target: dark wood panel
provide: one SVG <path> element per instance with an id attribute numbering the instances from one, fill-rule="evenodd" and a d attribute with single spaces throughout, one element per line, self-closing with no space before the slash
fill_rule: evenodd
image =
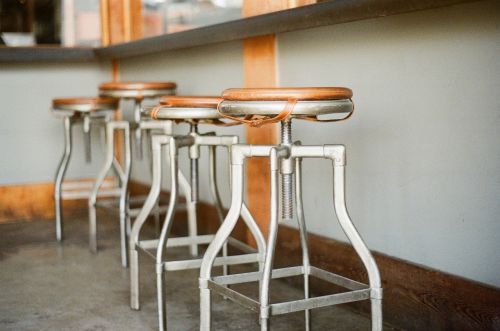
<path id="1" fill-rule="evenodd" d="M 0 62 L 81 62 L 96 61 L 97 58 L 92 48 L 75 48 L 53 47 L 0 47 Z"/>
<path id="2" fill-rule="evenodd" d="M 186 31 L 164 35 L 96 49 L 98 56 L 104 58 L 123 58 L 171 50 L 245 39 L 247 38 L 310 28 L 372 18 L 381 17 L 446 6 L 479 0 L 409 0 L 405 1 L 395 0 L 335 0 L 256 16 Z"/>

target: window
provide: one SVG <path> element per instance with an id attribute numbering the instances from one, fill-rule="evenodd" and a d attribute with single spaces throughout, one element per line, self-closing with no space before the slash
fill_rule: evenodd
<path id="1" fill-rule="evenodd" d="M 100 0 L 0 0 L 0 43 L 10 46 L 31 46 L 39 44 L 70 46 L 98 46 L 101 42 L 100 11 Z"/>
<path id="2" fill-rule="evenodd" d="M 241 18 L 242 0 L 142 0 L 143 18 L 143 36 L 148 37 L 191 29 L 237 19 Z"/>

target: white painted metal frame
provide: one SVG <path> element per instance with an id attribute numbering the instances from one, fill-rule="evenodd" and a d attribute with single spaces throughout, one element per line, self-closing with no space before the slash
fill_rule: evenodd
<path id="1" fill-rule="evenodd" d="M 97 199 L 100 189 L 105 179 L 107 174 L 111 169 L 115 170 L 117 176 L 119 180 L 119 212 L 120 234 L 120 242 L 121 260 L 124 267 L 128 266 L 127 245 L 127 233 L 130 228 L 130 219 L 127 214 L 128 202 L 128 183 L 130 175 L 131 165 L 130 134 L 129 123 L 126 121 L 113 121 L 106 123 L 106 156 L 102 167 L 97 177 L 88 199 L 89 217 L 89 244 L 91 252 L 97 253 L 97 217 L 96 213 Z M 124 169 L 115 158 L 115 131 L 123 130 L 124 144 Z"/>
<path id="2" fill-rule="evenodd" d="M 372 315 L 372 331 L 382 331 L 382 292 L 380 276 L 376 263 L 352 222 L 348 214 L 345 202 L 345 149 L 344 145 L 302 146 L 298 143 L 292 145 L 232 145 L 231 152 L 232 202 L 228 215 L 205 253 L 200 270 L 200 330 L 205 331 L 211 330 L 211 291 L 216 292 L 260 314 L 261 331 L 270 330 L 270 316 L 305 310 L 305 321 L 306 331 L 311 329 L 310 309 L 363 300 L 371 299 Z M 310 265 L 302 201 L 301 162 L 302 158 L 319 158 L 328 159 L 333 162 L 334 176 L 334 207 L 337 218 L 344 232 L 361 259 L 368 273 L 369 285 L 360 283 Z M 212 269 L 218 253 L 234 228 L 243 202 L 243 168 L 245 159 L 251 157 L 269 157 L 271 170 L 271 215 L 269 233 L 263 271 L 215 277 L 212 276 Z M 279 173 L 290 174 L 290 165 L 295 162 L 297 215 L 303 252 L 303 266 L 276 269 L 272 268 L 278 228 L 279 212 Z M 271 279 L 294 276 L 304 275 L 304 299 L 278 303 L 269 303 L 269 285 Z M 311 298 L 309 291 L 309 276 L 316 277 L 328 282 L 345 287 L 351 291 Z M 227 285 L 247 282 L 260 281 L 259 301 L 228 288 Z"/>
<path id="3" fill-rule="evenodd" d="M 99 89 L 99 95 L 103 97 L 108 97 L 126 100 L 134 100 L 133 120 L 135 125 L 134 127 L 135 143 L 134 145 L 135 149 L 135 155 L 137 155 L 139 159 L 143 160 L 142 135 L 142 130 L 140 126 L 142 109 L 142 101 L 145 99 L 152 99 L 163 96 L 170 95 L 175 95 L 177 89 L 173 88 L 168 89 L 110 89 L 112 90 L 104 89 Z"/>
<path id="4" fill-rule="evenodd" d="M 161 90 L 151 89 L 145 90 L 100 90 L 100 96 L 124 99 L 134 99 L 134 121 L 130 123 L 127 121 L 120 121 L 107 119 L 107 149 L 105 162 L 100 170 L 97 180 L 89 194 L 89 199 L 88 203 L 89 211 L 89 234 L 90 250 L 95 253 L 97 252 L 97 216 L 96 207 L 103 207 L 109 210 L 114 209 L 115 203 L 107 201 L 97 203 L 97 197 L 119 197 L 118 208 L 120 224 L 121 242 L 121 262 L 123 267 L 128 267 L 128 235 L 131 229 L 131 218 L 138 213 L 139 209 L 130 209 L 130 199 L 128 191 L 128 183 L 132 164 L 130 134 L 133 130 L 135 138 L 135 151 L 139 158 L 143 159 L 142 138 L 142 131 L 149 132 L 158 130 L 161 132 L 171 134 L 172 130 L 173 122 L 169 121 L 157 122 L 149 121 L 141 118 L 141 103 L 144 98 L 153 98 L 165 95 L 175 94 L 175 89 L 163 89 Z M 109 130 L 113 131 L 119 129 L 124 130 L 125 168 L 122 170 L 120 165 L 114 156 L 114 139 L 113 134 L 110 135 Z M 101 192 L 101 188 L 106 188 L 103 184 L 105 176 L 112 167 L 119 180 L 119 187 L 109 194 L 104 191 Z M 154 212 L 157 230 L 160 226 L 160 213 L 167 209 L 159 206 L 159 201 L 156 201 Z"/>
<path id="5" fill-rule="evenodd" d="M 190 250 L 194 255 L 198 254 L 198 245 L 210 243 L 215 235 L 197 235 L 196 228 L 196 199 L 191 195 L 192 187 L 178 168 L 178 148 L 189 147 L 191 159 L 199 159 L 200 146 L 209 146 L 210 179 L 211 193 L 221 221 L 224 217 L 216 181 L 216 146 L 229 147 L 238 142 L 238 136 L 216 136 L 210 133 L 203 135 L 193 131 L 188 135 L 181 136 L 163 135 L 156 135 L 152 136 L 153 164 L 153 178 L 151 190 L 146 201 L 133 226 L 130 237 L 131 281 L 131 309 L 139 309 L 139 249 L 146 252 L 156 260 L 158 314 L 160 330 L 166 330 L 166 311 L 164 277 L 166 271 L 193 269 L 201 267 L 202 259 L 198 258 L 186 260 L 169 261 L 165 260 L 165 249 L 172 247 L 195 245 L 197 250 Z M 258 262 L 260 267 L 262 266 L 265 241 L 257 225 L 246 206 L 242 204 L 239 214 L 249 228 L 257 243 L 257 251 L 244 243 L 234 238 L 228 238 L 221 246 L 223 252 L 222 256 L 215 258 L 213 264 L 223 266 L 223 274 L 227 275 L 229 265 L 252 263 Z M 160 193 L 162 148 L 169 155 L 170 171 L 172 183 L 167 214 L 158 240 L 140 240 L 139 234 Z M 168 238 L 176 209 L 179 185 L 186 197 L 188 209 L 188 223 L 194 222 L 193 226 L 189 226 L 189 235 L 186 237 Z M 227 256 L 227 242 L 244 252 L 239 255 Z M 151 253 L 150 249 L 156 249 L 155 253 Z"/>
<path id="6" fill-rule="evenodd" d="M 67 108 L 54 108 L 53 113 L 57 116 L 63 118 L 64 132 L 64 152 L 56 172 L 54 193 L 55 207 L 55 217 L 56 237 L 58 241 L 63 241 L 62 201 L 67 200 L 88 199 L 91 191 L 92 183 L 77 183 L 65 182 L 65 175 L 71 158 L 73 145 L 72 136 L 72 129 L 75 124 L 82 124 L 83 128 L 86 159 L 90 163 L 90 134 L 91 126 L 106 126 L 110 120 L 112 115 L 112 109 L 102 110 L 94 112 L 87 111 L 81 112 L 77 109 Z M 120 194 L 120 188 L 113 182 L 104 182 L 103 189 L 99 194 L 100 197 L 118 197 Z M 113 166 L 118 165 L 114 161 Z M 118 169 L 114 171 L 118 174 Z"/>

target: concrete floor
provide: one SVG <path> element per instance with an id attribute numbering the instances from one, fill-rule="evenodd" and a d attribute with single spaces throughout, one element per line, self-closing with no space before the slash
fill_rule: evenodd
<path id="1" fill-rule="evenodd" d="M 128 269 L 121 268 L 119 256 L 118 228 L 116 219 L 104 213 L 99 213 L 99 253 L 95 255 L 89 252 L 87 244 L 87 217 L 85 212 L 79 212 L 65 218 L 65 241 L 59 245 L 54 238 L 53 222 L 43 221 L 20 222 L 0 225 L 0 331 L 15 330 L 157 330 L 154 266 L 151 259 L 146 254 L 141 257 L 141 311 L 133 311 L 129 309 Z M 169 330 L 198 330 L 198 308 L 197 270 L 189 271 L 173 272 L 167 275 L 167 302 Z M 214 294 L 213 304 L 214 330 L 258 330 L 257 315 Z M 339 306 L 313 310 L 313 330 L 370 330 L 370 319 Z M 303 312 L 272 317 L 272 330 L 303 330 Z M 301 297 L 301 291 L 281 281 L 272 281 L 272 301 L 276 302 L 284 299 Z M 257 290 L 255 285 L 238 288 L 247 293 Z M 170 255 L 174 258 L 185 255 L 184 250 L 177 250 Z"/>

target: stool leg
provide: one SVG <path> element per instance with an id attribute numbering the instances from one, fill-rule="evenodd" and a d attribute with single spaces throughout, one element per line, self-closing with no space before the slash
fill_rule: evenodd
<path id="1" fill-rule="evenodd" d="M 335 157 L 331 157 L 334 163 L 334 205 L 336 214 L 341 227 L 361 259 L 367 271 L 371 290 L 372 324 L 372 331 L 378 331 L 382 330 L 382 292 L 380 276 L 378 268 L 374 259 L 352 222 L 348 213 L 345 201 L 345 157 L 344 153 L 345 149 L 342 145 L 342 153 L 338 153 Z M 340 148 L 337 146 L 331 146 L 334 148 Z M 325 146 L 326 150 L 329 146 Z"/>
<path id="2" fill-rule="evenodd" d="M 128 185 L 131 167 L 131 150 L 129 128 L 124 140 L 125 162 L 125 172 L 122 168 L 115 156 L 113 157 L 112 168 L 119 180 L 120 184 L 120 199 L 119 203 L 120 219 L 120 224 L 125 223 L 125 232 L 121 232 L 121 247 L 122 265 L 127 268 L 128 260 L 123 261 L 123 257 L 128 258 L 128 251 L 127 249 L 128 239 L 127 239 L 131 229 L 131 224 L 129 214 L 129 198 Z M 128 129 L 128 123 L 124 123 Z"/>
<path id="3" fill-rule="evenodd" d="M 271 198 L 270 203 L 270 218 L 269 231 L 263 270 L 261 275 L 260 304 L 260 321 L 261 331 L 268 331 L 270 327 L 270 323 L 269 292 L 269 287 L 271 279 L 275 246 L 277 237 L 279 212 L 278 208 L 279 204 L 278 189 L 279 182 L 278 175 L 279 169 L 278 148 L 271 148 L 271 179 L 271 189 L 270 194 Z"/>
<path id="4" fill-rule="evenodd" d="M 241 216 L 243 220 L 249 229 L 252 235 L 256 242 L 257 250 L 262 257 L 265 255 L 266 249 L 266 243 L 263 235 L 259 227 L 254 219 L 245 203 L 242 203 Z M 263 257 L 259 262 L 259 272 L 262 272 L 264 267 Z M 261 293 L 262 283 L 261 279 L 259 279 L 259 293 Z"/>
<path id="5" fill-rule="evenodd" d="M 56 237 L 58 241 L 62 241 L 63 237 L 63 231 L 61 203 L 62 184 L 64 179 L 65 174 L 70 160 L 72 149 L 72 119 L 69 117 L 64 117 L 63 123 L 64 125 L 64 152 L 56 173 L 55 182 L 54 198 L 55 202 L 55 213 Z"/>
<path id="6" fill-rule="evenodd" d="M 223 208 L 217 185 L 216 166 L 216 146 L 209 146 L 209 178 L 210 190 L 220 224 L 224 221 L 224 215 Z M 222 252 L 223 257 L 226 257 L 228 254 L 228 246 L 227 242 L 223 245 Z M 229 271 L 229 266 L 225 264 L 222 266 L 223 270 L 223 275 L 227 275 Z"/>
<path id="7" fill-rule="evenodd" d="M 242 219 L 245 223 L 256 242 L 258 252 L 264 256 L 266 249 L 266 243 L 263 235 L 260 229 L 245 203 L 242 203 L 241 214 Z M 263 263 L 262 264 L 263 267 Z"/>
<path id="8" fill-rule="evenodd" d="M 91 154 L 92 156 L 91 147 L 91 119 L 89 114 L 85 114 L 83 117 L 83 138 L 85 154 L 85 159 L 86 163 L 90 163 L 91 161 Z"/>
<path id="9" fill-rule="evenodd" d="M 310 297 L 309 284 L 309 272 L 310 263 L 309 256 L 308 239 L 305 221 L 303 204 L 302 197 L 302 162 L 301 158 L 296 158 L 296 168 L 295 166 L 296 174 L 295 186 L 296 202 L 298 223 L 300 232 L 300 237 L 302 249 L 303 258 L 304 274 L 304 298 L 307 299 Z M 305 315 L 305 331 L 311 331 L 311 322 L 310 311 L 311 310 L 307 309 L 304 311 Z"/>
<path id="10" fill-rule="evenodd" d="M 154 137 L 152 144 L 152 182 L 149 194 L 140 212 L 135 220 L 130 234 L 129 243 L 130 269 L 131 277 L 130 276 L 131 286 L 130 290 L 131 296 L 131 300 L 130 304 L 132 309 L 138 310 L 140 308 L 139 297 L 139 278 L 140 274 L 139 265 L 139 260 L 137 246 L 139 242 L 139 238 L 141 229 L 154 206 L 156 201 L 160 195 L 162 170 L 161 157 L 162 150 L 160 139 L 154 139 L 160 137 Z"/>
<path id="11" fill-rule="evenodd" d="M 177 149 L 175 139 L 171 138 L 170 141 L 170 150 L 171 187 L 170 198 L 166 217 L 161 232 L 158 244 L 156 255 L 157 292 L 159 325 L 159 330 L 162 331 L 167 329 L 166 305 L 164 279 L 165 273 L 163 265 L 165 248 L 169 235 L 175 212 L 177 202 L 178 190 L 178 166 Z"/>
<path id="12" fill-rule="evenodd" d="M 149 166 L 149 170 L 152 178 L 152 171 L 153 166 L 152 161 L 152 139 L 151 130 L 143 130 L 144 135 L 146 139 L 146 146 L 147 158 Z M 154 215 L 153 213 L 154 220 L 155 232 L 158 237 L 160 234 L 161 229 L 160 210 L 159 212 L 160 204 L 160 199 L 157 199 L 154 209 Z"/>
<path id="13" fill-rule="evenodd" d="M 120 219 L 121 250 L 122 266 L 127 268 L 128 264 L 128 239 L 127 234 L 129 233 L 130 221 L 128 217 L 128 183 L 130 175 L 131 165 L 131 156 L 130 143 L 129 126 L 127 121 L 124 130 L 124 166 L 125 164 L 123 175 L 120 179 L 121 184 L 120 191 L 119 209 Z"/>
<path id="14" fill-rule="evenodd" d="M 153 214 L 154 220 L 155 232 L 159 237 L 161 230 L 161 222 L 159 209 L 160 207 L 160 199 L 157 199 L 154 209 L 155 209 L 154 216 Z"/>
<path id="15" fill-rule="evenodd" d="M 114 151 L 114 131 L 113 122 L 108 122 L 110 123 L 106 123 L 106 153 L 104 163 L 96 178 L 95 182 L 91 191 L 89 195 L 88 203 L 89 211 L 89 245 L 91 252 L 96 253 L 97 251 L 97 230 L 96 209 L 97 195 L 100 188 L 108 172 L 113 165 Z"/>
<path id="16" fill-rule="evenodd" d="M 193 237 L 197 236 L 197 211 L 196 202 L 191 200 L 191 186 L 189 182 L 182 172 L 178 169 L 178 176 L 179 186 L 182 190 L 185 197 L 188 220 L 188 236 Z M 198 245 L 193 243 L 190 247 L 190 253 L 192 256 L 196 256 L 199 254 L 198 249 Z"/>
<path id="17" fill-rule="evenodd" d="M 134 112 L 133 110 L 134 117 L 134 121 L 137 125 L 137 126 L 134 131 L 135 139 L 135 151 L 137 156 L 139 160 L 143 159 L 142 133 L 142 130 L 139 125 L 141 118 L 141 101 L 140 99 L 136 99 L 135 101 L 134 99 Z"/>
<path id="18" fill-rule="evenodd" d="M 200 331 L 209 331 L 211 328 L 211 293 L 207 286 L 207 282 L 211 277 L 212 266 L 217 255 L 220 250 L 229 237 L 235 226 L 238 220 L 242 206 L 243 200 L 243 160 L 237 160 L 236 163 L 233 157 L 233 163 L 231 166 L 232 200 L 230 208 L 226 217 L 206 251 L 203 258 L 200 270 Z"/>

